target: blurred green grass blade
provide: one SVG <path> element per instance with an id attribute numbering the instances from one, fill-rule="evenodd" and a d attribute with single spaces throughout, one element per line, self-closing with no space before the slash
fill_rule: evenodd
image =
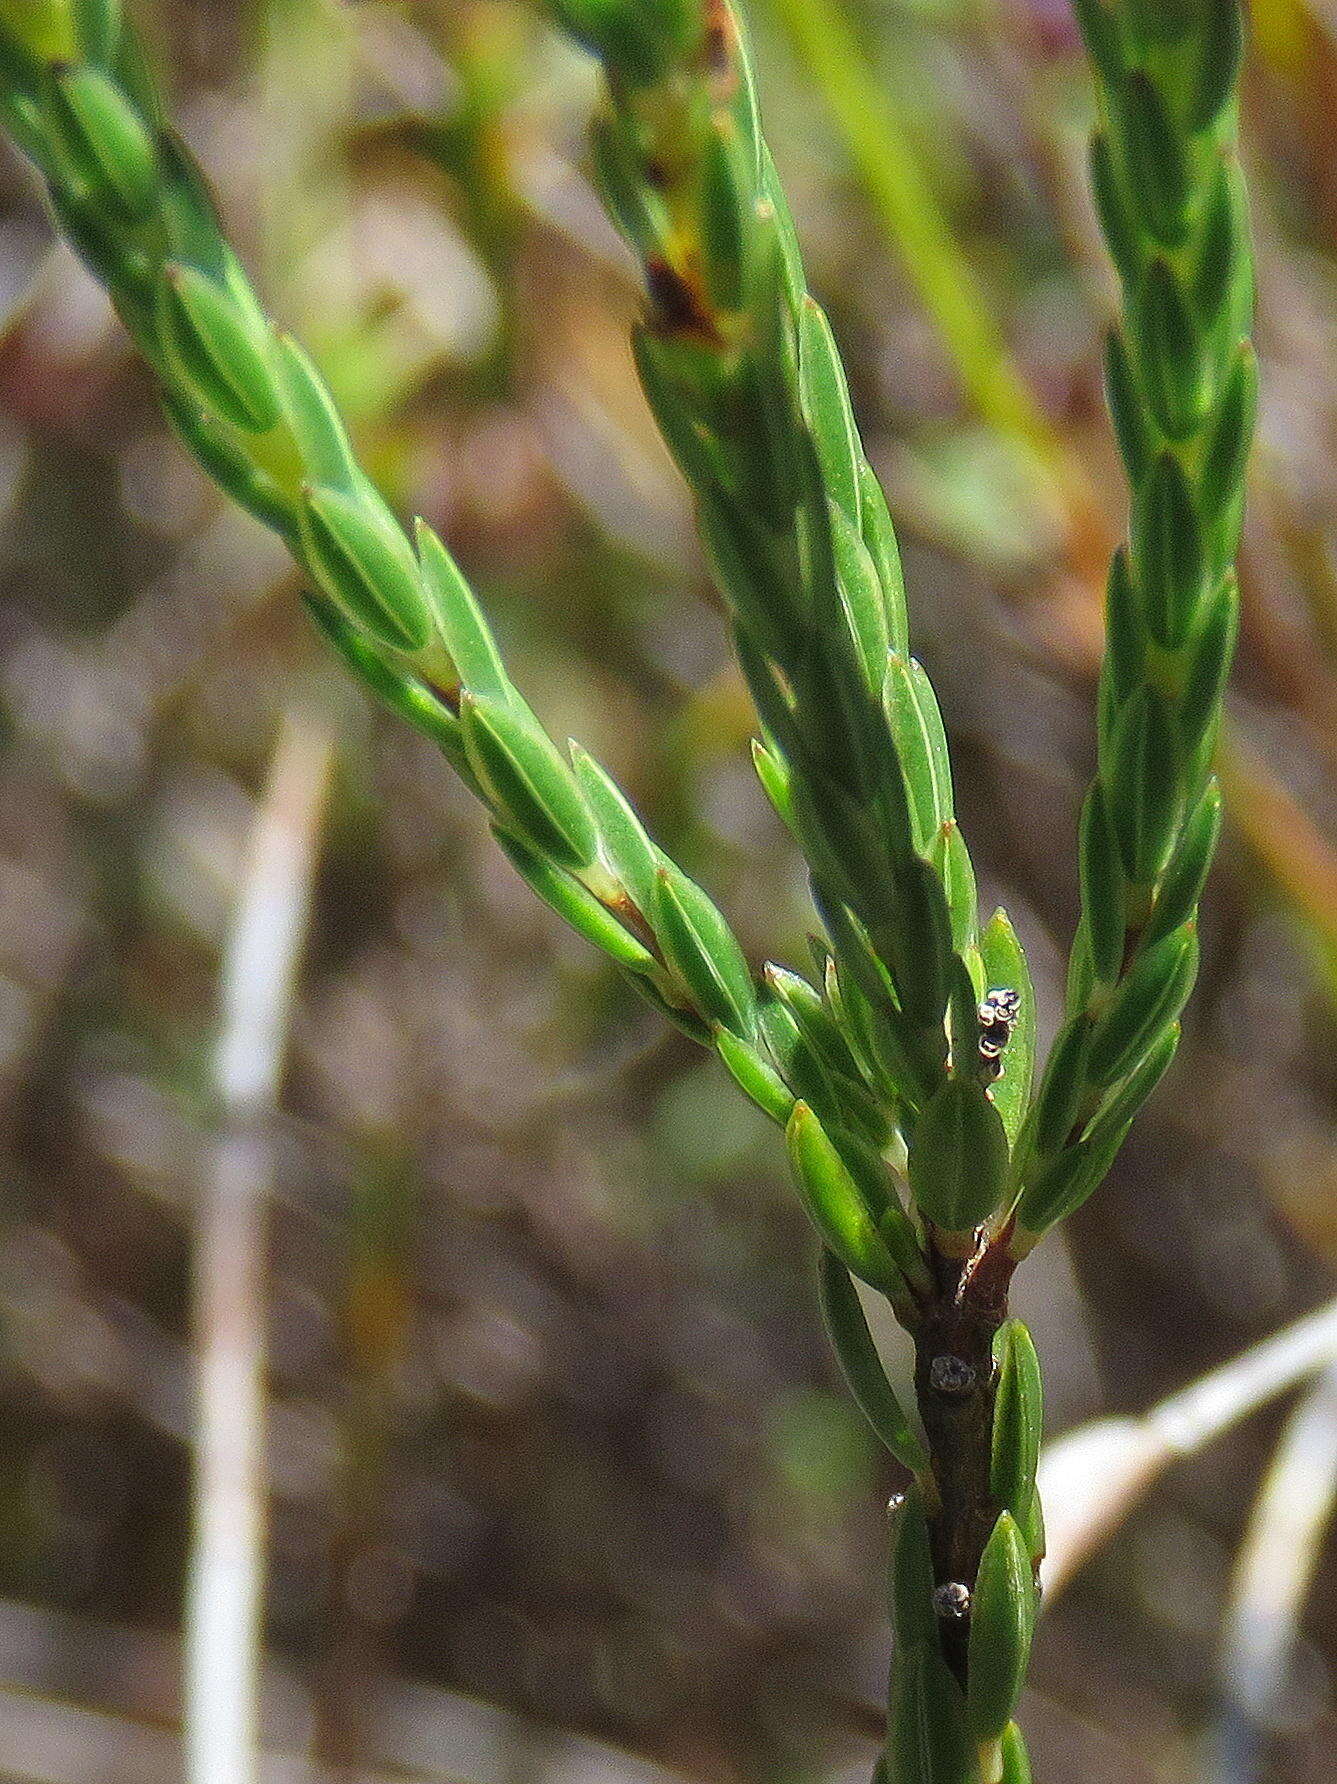
<path id="1" fill-rule="evenodd" d="M 963 391 L 980 416 L 1028 455 L 1045 483 L 1057 479 L 1071 499 L 1085 479 L 1015 363 L 975 273 L 961 249 L 910 136 L 860 46 L 840 0 L 768 0 L 804 68 L 818 88 L 886 236 L 898 252 L 945 347 Z"/>

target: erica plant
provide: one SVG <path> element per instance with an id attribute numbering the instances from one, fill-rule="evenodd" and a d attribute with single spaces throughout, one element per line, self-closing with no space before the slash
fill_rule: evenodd
<path id="1" fill-rule="evenodd" d="M 498 841 L 535 892 L 621 967 L 633 988 L 720 1059 L 741 1090 L 785 1131 L 797 1187 L 821 1240 L 820 1289 L 828 1329 L 854 1396 L 909 1478 L 892 1520 L 890 1597 L 895 1639 L 882 1784 L 1016 1784 L 1030 1774 L 1014 1713 L 1027 1669 L 1044 1537 L 1035 1481 L 1041 1423 L 1040 1366 L 1026 1328 L 1007 1311 L 1012 1271 L 1039 1239 L 1099 1186 L 1141 1105 L 1170 1062 L 1197 965 L 1196 908 L 1220 824 L 1210 760 L 1237 623 L 1233 571 L 1255 395 L 1247 215 L 1234 145 L 1241 24 L 1237 0 L 1085 0 L 1077 6 L 1097 85 L 1092 188 L 1123 298 L 1106 359 L 1110 407 L 1131 490 L 1129 535 L 1111 564 L 1097 722 L 1098 765 L 1077 838 L 1082 905 L 1061 1029 L 1037 1071 L 1034 1003 L 1023 951 L 1005 912 L 980 918 L 970 856 L 954 814 L 949 751 L 933 689 L 911 651 L 905 591 L 887 503 L 863 453 L 832 329 L 807 289 L 794 227 L 761 131 L 745 35 L 727 0 L 552 0 L 556 18 L 601 60 L 606 82 L 591 147 L 604 202 L 643 267 L 647 306 L 632 347 L 653 413 L 691 492 L 758 717 L 757 775 L 806 859 L 822 936 L 809 976 L 770 964 L 755 975 L 718 908 L 653 842 L 605 770 L 580 750 L 559 750 L 511 681 L 474 596 L 443 543 L 424 523 L 406 533 L 359 466 L 320 374 L 297 343 L 272 326 L 227 241 L 197 166 L 168 125 L 133 32 L 116 0 L 0 0 L 0 103 L 9 132 L 43 177 L 60 227 L 107 290 L 154 374 L 179 437 L 224 491 L 280 534 L 309 578 L 312 615 L 356 675 L 435 742 L 488 810 Z M 856 1283 L 887 1300 L 916 1347 L 915 1405 L 899 1405 L 872 1343 Z"/>

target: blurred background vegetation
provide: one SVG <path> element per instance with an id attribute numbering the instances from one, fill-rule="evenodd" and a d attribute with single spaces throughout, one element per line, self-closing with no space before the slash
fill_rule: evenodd
<path id="1" fill-rule="evenodd" d="M 334 757 L 282 1100 L 263 1286 L 269 1349 L 269 1736 L 348 1777 L 376 1767 L 475 1784 L 660 1777 L 558 1735 L 569 1730 L 713 1784 L 811 1784 L 859 1763 L 884 1682 L 881 1521 L 892 1474 L 837 1383 L 814 1310 L 812 1240 L 786 1186 L 774 1133 L 515 880 L 475 807 L 428 745 L 344 685 L 304 617 L 281 549 L 184 461 L 104 300 L 53 236 L 27 173 L 7 154 L 0 168 L 0 1718 L 0 1772 L 51 1781 L 166 1778 L 189 1513 L 192 1225 L 217 1126 L 212 1074 L 221 952 L 260 794 L 286 713 L 328 740 Z M 133 8 L 265 299 L 328 373 L 381 487 L 442 530 L 477 585 L 521 686 L 553 730 L 588 743 L 633 793 L 661 839 L 726 907 L 752 957 L 804 962 L 809 908 L 795 857 L 750 775 L 749 718 L 679 485 L 636 390 L 625 337 L 637 293 L 586 181 L 583 138 L 594 78 L 521 1 L 139 0 Z M 1110 282 L 1085 193 L 1088 85 L 1065 0 L 749 0 L 767 127 L 903 543 L 915 641 L 942 699 L 984 898 L 1007 904 L 1030 950 L 1047 1033 L 1074 914 L 1076 804 L 1090 766 L 1100 584 L 1124 498 L 1099 387 Z M 1244 634 L 1222 764 L 1233 824 L 1204 909 L 1204 971 L 1178 1062 L 1101 1195 L 1026 1267 L 1016 1295 L 1046 1358 L 1052 1431 L 1108 1410 L 1134 1412 L 1331 1294 L 1337 1254 L 1337 794 L 1337 153 L 1337 10 L 1329 0 L 1254 0 L 1243 135 L 1258 237 L 1264 406 L 1243 561 Z M 1279 1425 L 1269 1414 L 1168 1476 L 1041 1625 L 1029 1713 L 1041 1780 L 1215 1779 L 1219 1631 L 1241 1528 Z M 1291 1674 L 1252 1775 L 1303 1783 L 1333 1776 L 1337 1567 L 1316 1576 Z"/>

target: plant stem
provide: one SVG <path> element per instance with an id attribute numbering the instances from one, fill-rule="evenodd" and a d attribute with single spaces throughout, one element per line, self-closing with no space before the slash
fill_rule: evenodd
<path id="1" fill-rule="evenodd" d="M 274 1165 L 270 1125 L 275 1107 L 331 755 L 328 736 L 292 712 L 286 718 L 252 834 L 222 972 L 222 1028 L 214 1057 L 220 1124 L 198 1206 L 193 1265 L 198 1367 L 193 1525 L 185 1607 L 185 1719 L 189 1784 L 256 1784 L 259 1733 L 257 1699 L 263 1601 L 264 1224 Z"/>
<path id="2" fill-rule="evenodd" d="M 1065 1434 L 1046 1447 L 1040 1466 L 1040 1483 L 1047 1502 L 1054 1507 L 1042 1573 L 1047 1603 L 1052 1603 L 1092 1553 L 1096 1552 L 1166 1469 L 1218 1439 L 1235 1424 L 1337 1360 L 1337 1300 L 1324 1305 L 1173 1394 L 1141 1416 L 1102 1418 Z"/>

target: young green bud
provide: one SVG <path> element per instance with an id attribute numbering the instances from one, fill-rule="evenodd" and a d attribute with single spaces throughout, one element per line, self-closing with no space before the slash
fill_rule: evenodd
<path id="1" fill-rule="evenodd" d="M 972 1776 L 962 1693 L 941 1655 L 936 1636 L 916 1644 L 898 1658 L 888 1725 L 887 1771 L 890 1778 L 920 1784 L 958 1784 Z"/>
<path id="2" fill-rule="evenodd" d="M 469 586 L 441 540 L 421 518 L 414 524 L 424 592 L 439 634 L 462 685 L 475 694 L 486 695 L 508 705 L 514 698 L 514 690 L 507 676 L 490 629 Z"/>
<path id="3" fill-rule="evenodd" d="M 667 862 L 657 868 L 652 908 L 647 914 L 666 961 L 689 990 L 700 1013 L 749 1041 L 756 1032 L 756 992 L 743 952 L 720 912 L 702 889 Z"/>
<path id="4" fill-rule="evenodd" d="M 876 566 L 852 520 L 835 501 L 828 502 L 830 537 L 840 595 L 850 636 L 859 657 L 867 687 L 880 691 L 888 656 L 889 640 L 886 610 Z"/>
<path id="5" fill-rule="evenodd" d="M 757 739 L 752 739 L 751 752 L 755 771 L 769 802 L 779 818 L 792 833 L 795 823 L 788 765 L 776 751 L 768 748 Z"/>
<path id="6" fill-rule="evenodd" d="M 934 1573 L 923 1492 L 917 1481 L 893 1502 L 888 1559 L 888 1606 L 893 1639 L 899 1652 L 906 1652 L 918 1643 L 937 1642 L 937 1629 L 932 1604 Z"/>
<path id="7" fill-rule="evenodd" d="M 279 334 L 277 364 L 284 410 L 306 473 L 312 482 L 347 494 L 357 485 L 361 475 L 343 424 L 325 384 L 303 348 L 288 335 Z"/>
<path id="8" fill-rule="evenodd" d="M 499 821 L 533 850 L 559 866 L 578 872 L 592 864 L 596 854 L 598 835 L 571 768 L 531 714 L 491 697 L 466 692 L 461 701 L 461 719 L 470 760 Z"/>
<path id="9" fill-rule="evenodd" d="M 302 598 L 318 629 L 351 669 L 382 701 L 436 744 L 472 792 L 482 794 L 467 758 L 460 721 L 432 690 L 388 656 L 322 595 L 307 591 Z"/>
<path id="10" fill-rule="evenodd" d="M 972 862 L 959 826 L 952 817 L 944 821 L 931 841 L 927 853 L 929 864 L 942 885 L 950 916 L 952 945 L 959 955 L 974 943 L 978 909 L 978 892 Z"/>
<path id="11" fill-rule="evenodd" d="M 591 122 L 589 136 L 594 174 L 599 195 L 614 224 L 637 254 L 644 258 L 655 252 L 672 231 L 669 213 L 663 195 L 648 185 L 621 122 L 611 112 L 599 112 Z"/>
<path id="12" fill-rule="evenodd" d="M 1220 718 L 1221 706 L 1238 635 L 1239 603 L 1234 571 L 1228 572 L 1209 599 L 1201 630 L 1193 642 L 1191 663 L 1179 705 L 1178 721 L 1181 746 L 1187 755 L 1211 738 Z"/>
<path id="13" fill-rule="evenodd" d="M 278 423 L 281 411 L 274 370 L 269 355 L 273 339 L 267 328 L 214 279 L 192 267 L 169 262 L 158 287 L 157 326 L 167 358 L 184 385 L 206 409 L 245 433 L 263 433 Z"/>
<path id="14" fill-rule="evenodd" d="M 878 573 L 887 619 L 889 647 L 903 655 L 908 651 L 908 635 L 904 579 L 898 545 L 883 491 L 869 464 L 861 458 L 859 468 L 862 537 Z"/>
<path id="15" fill-rule="evenodd" d="M 1034 1152 L 1043 1157 L 1059 1151 L 1072 1130 L 1084 1092 L 1092 1024 L 1086 1013 L 1079 1011 L 1059 1031 L 1052 1046 L 1031 1119 Z"/>
<path id="16" fill-rule="evenodd" d="M 769 989 L 783 1002 L 811 1046 L 832 1072 L 858 1082 L 862 1075 L 845 1038 L 818 991 L 799 975 L 768 961 L 763 970 L 763 976 Z"/>
<path id="17" fill-rule="evenodd" d="M 951 920 L 942 883 L 928 863 L 915 855 L 904 862 L 902 884 L 897 888 L 896 913 L 891 925 L 879 925 L 874 938 L 882 958 L 891 964 L 902 1011 L 908 1021 L 927 1026 L 941 1020 L 949 995 L 953 957 Z"/>
<path id="18" fill-rule="evenodd" d="M 1092 195 L 1103 235 L 1125 288 L 1131 289 L 1136 282 L 1141 264 L 1139 233 L 1130 212 L 1109 136 L 1106 132 L 1096 132 L 1091 142 L 1089 164 Z"/>
<path id="19" fill-rule="evenodd" d="M 1195 916 L 1199 899 L 1215 851 L 1221 824 L 1222 799 L 1217 783 L 1209 784 L 1197 806 L 1185 822 L 1176 850 L 1159 884 L 1151 916 L 1143 932 L 1142 945 L 1147 949 Z"/>
<path id="20" fill-rule="evenodd" d="M 1119 113 L 1119 137 L 1130 186 L 1149 229 L 1159 241 L 1170 247 L 1181 242 L 1187 227 L 1187 205 L 1190 191 L 1185 139 L 1171 118 L 1163 98 L 1149 77 L 1139 69 L 1130 73 L 1113 99 Z"/>
<path id="21" fill-rule="evenodd" d="M 1006 1510 L 1000 1516 L 981 1558 L 974 1589 L 968 1651 L 967 1712 L 972 1733 L 979 1742 L 998 1739 L 1008 1724 L 1020 1696 L 1028 1664 L 1036 1614 L 1034 1579 L 1029 1551 L 1014 1517 Z"/>
<path id="22" fill-rule="evenodd" d="M 101 69 L 87 64 L 54 71 L 47 93 L 46 110 L 51 130 L 75 177 L 96 193 L 113 201 L 131 220 L 149 215 L 156 203 L 157 159 L 153 141 L 134 108 L 114 79 Z"/>
<path id="23" fill-rule="evenodd" d="M 1148 685 L 1135 690 L 1118 715 L 1106 758 L 1102 758 L 1102 778 L 1107 806 L 1128 877 L 1136 885 L 1151 885 L 1159 872 L 1171 843 L 1181 797 L 1180 762 L 1175 735 L 1162 697 Z"/>
<path id="24" fill-rule="evenodd" d="M 799 375 L 803 415 L 814 440 L 823 476 L 830 495 L 857 527 L 862 519 L 859 470 L 862 454 L 842 364 L 827 317 L 811 296 L 805 296 L 799 310 Z"/>
<path id="25" fill-rule="evenodd" d="M 1012 1032 L 1003 1056 L 1001 1077 L 991 1086 L 989 1094 L 1002 1119 L 1010 1143 L 1015 1141 L 1030 1101 L 1037 1035 L 1036 1000 L 1024 952 L 1007 913 L 999 908 L 980 932 L 979 949 L 986 989 L 1003 988 L 1016 992 L 1019 1001 Z"/>
<path id="26" fill-rule="evenodd" d="M 1165 452 L 1156 457 L 1139 491 L 1133 522 L 1133 556 L 1136 577 L 1151 634 L 1167 650 L 1177 650 L 1197 618 L 1206 566 L 1203 531 L 1182 465 L 1174 453 Z"/>
<path id="27" fill-rule="evenodd" d="M 890 1167 L 877 1148 L 847 1128 L 827 1124 L 826 1132 L 853 1180 L 866 1207 L 875 1220 L 879 1235 L 898 1269 L 913 1289 L 926 1293 L 931 1287 L 931 1276 L 913 1223 L 902 1205 Z"/>
<path id="28" fill-rule="evenodd" d="M 1032 1494 L 1026 1517 L 1021 1523 L 1028 1550 L 1034 1567 L 1038 1567 L 1046 1553 L 1046 1539 L 1045 1524 L 1040 1494 L 1037 1490 Z"/>
<path id="29" fill-rule="evenodd" d="M 796 1095 L 816 1110 L 830 1112 L 841 1108 L 843 1100 L 837 1091 L 835 1078 L 800 1027 L 791 1010 L 777 998 L 764 999 L 758 1006 L 758 1027 L 770 1054 L 787 1083 Z"/>
<path id="30" fill-rule="evenodd" d="M 1004 1731 L 1000 1745 L 1000 1757 L 1001 1767 L 998 1784 L 1032 1784 L 1032 1771 L 1021 1730 L 1015 1722 L 1010 1722 Z"/>
<path id="31" fill-rule="evenodd" d="M 1149 263 L 1132 309 L 1136 352 L 1151 413 L 1162 431 L 1171 439 L 1181 439 L 1196 429 L 1202 418 L 1205 401 L 1201 335 L 1177 277 L 1167 260 L 1158 257 Z"/>
<path id="32" fill-rule="evenodd" d="M 1025 1185 L 1017 1207 L 1014 1255 L 1025 1255 L 1039 1236 L 1079 1207 L 1099 1185 L 1107 1167 L 1089 1140 L 1081 1140 L 1065 1149 L 1041 1167 Z"/>
<path id="33" fill-rule="evenodd" d="M 1039 1362 L 1032 1339 L 1022 1322 L 1014 1318 L 1007 1320 L 994 1337 L 992 1351 L 997 1370 L 991 1439 L 990 1489 L 993 1500 L 1025 1527 L 1034 1495 L 1042 1426 L 1042 1386 Z"/>
<path id="34" fill-rule="evenodd" d="M 1101 704 L 1100 725 L 1103 733 L 1112 730 L 1118 712 L 1145 679 L 1145 629 L 1137 593 L 1130 574 L 1127 549 L 1122 546 L 1113 554 L 1107 583 L 1105 656 L 1102 664 L 1100 688 Z"/>
<path id="35" fill-rule="evenodd" d="M 928 1473 L 929 1463 L 924 1446 L 910 1424 L 884 1372 L 849 1271 L 830 1249 L 824 1247 L 819 1262 L 820 1297 L 826 1328 L 848 1386 L 868 1422 L 886 1449 L 917 1477 Z"/>
<path id="36" fill-rule="evenodd" d="M 626 970 L 636 973 L 652 972 L 658 965 L 653 956 L 585 886 L 543 854 L 538 853 L 500 826 L 493 826 L 494 834 L 513 865 L 532 890 L 577 932 Z"/>
<path id="37" fill-rule="evenodd" d="M 700 376 L 684 376 L 687 365 L 696 373 L 697 348 L 661 335 L 654 328 L 641 324 L 632 331 L 632 352 L 639 378 L 657 426 L 674 461 L 689 484 L 698 490 L 730 485 L 729 466 L 710 424 L 712 403 L 704 397 Z"/>
<path id="38" fill-rule="evenodd" d="M 701 231 L 705 274 L 713 302 L 725 312 L 742 309 L 745 301 L 747 267 L 753 254 L 758 226 L 755 199 L 755 161 L 749 146 L 728 121 L 709 131 L 702 155 L 700 194 Z"/>
<path id="39" fill-rule="evenodd" d="M 1107 333 L 1105 357 L 1105 387 L 1108 407 L 1129 482 L 1135 487 L 1139 485 L 1145 473 L 1153 446 L 1148 420 L 1123 335 L 1118 329 L 1112 329 Z"/>
<path id="40" fill-rule="evenodd" d="M 1233 96 L 1243 51 L 1243 28 L 1240 0 L 1201 0 L 1202 21 L 1189 38 L 1196 52 L 1197 76 L 1188 122 L 1190 129 L 1203 132 L 1211 127 Z"/>
<path id="41" fill-rule="evenodd" d="M 599 834 L 601 855 L 643 916 L 649 914 L 654 902 L 656 876 L 663 858 L 650 839 L 625 796 L 604 769 L 577 744 L 570 745 L 574 771 Z"/>
<path id="42" fill-rule="evenodd" d="M 1203 510 L 1212 522 L 1226 522 L 1230 535 L 1216 555 L 1225 562 L 1233 555 L 1235 525 L 1231 510 L 1242 486 L 1253 437 L 1258 395 L 1258 371 L 1256 355 L 1250 341 L 1241 341 L 1218 403 L 1200 473 L 1200 492 Z"/>
<path id="43" fill-rule="evenodd" d="M 953 798 L 945 737 L 938 705 L 919 664 L 895 654 L 886 660 L 883 699 L 915 826 L 916 847 L 925 850 L 942 824 L 953 815 Z"/>
<path id="44" fill-rule="evenodd" d="M 945 1080 L 919 1115 L 909 1146 L 908 1169 L 913 1200 L 920 1213 L 939 1227 L 952 1232 L 970 1232 L 997 1210 L 1002 1199 L 1008 1161 L 1008 1142 L 1001 1118 L 981 1086 L 972 1078 L 954 1075 Z"/>
<path id="45" fill-rule="evenodd" d="M 741 1040 L 725 1027 L 715 1029 L 714 1042 L 718 1054 L 734 1081 L 754 1105 L 782 1128 L 787 1125 L 795 1105 L 795 1098 L 782 1078 L 752 1045 Z"/>
<path id="46" fill-rule="evenodd" d="M 788 1149 L 795 1179 L 806 1208 L 824 1243 L 855 1276 L 892 1298 L 904 1302 L 908 1296 L 905 1283 L 854 1180 L 808 1103 L 801 1101 L 796 1104 L 787 1126 Z"/>
<path id="47" fill-rule="evenodd" d="M 1102 788 L 1098 781 L 1092 785 L 1085 802 L 1079 832 L 1079 862 L 1083 912 L 1089 940 L 1091 963 L 1096 982 L 1110 987 L 1117 980 L 1123 960 L 1126 925 L 1126 883 Z"/>
<path id="48" fill-rule="evenodd" d="M 1176 1021 L 1168 1026 L 1131 1071 L 1106 1096 L 1090 1125 L 1087 1136 L 1093 1150 L 1101 1149 L 1112 1135 L 1123 1133 L 1168 1069 L 1178 1046 L 1181 1025 Z"/>
<path id="49" fill-rule="evenodd" d="M 1142 951 L 1097 1025 L 1088 1059 L 1088 1075 L 1098 1086 L 1111 1084 L 1132 1070 L 1150 1048 L 1161 1040 L 1163 1031 L 1175 1022 L 1191 989 L 1197 971 L 1198 947 L 1195 927 L 1188 922 L 1150 948 Z"/>
<path id="50" fill-rule="evenodd" d="M 237 444 L 234 432 L 211 418 L 189 395 L 164 388 L 160 399 L 174 432 L 203 469 L 235 502 L 273 529 L 296 554 L 300 554 L 300 533 L 296 501 Z"/>
<path id="51" fill-rule="evenodd" d="M 349 618 L 386 646 L 410 654 L 423 650 L 432 635 L 431 616 L 412 549 L 386 506 L 369 484 L 352 493 L 318 486 L 305 490 L 301 507 L 302 540 L 308 565 L 324 592 Z"/>
<path id="52" fill-rule="evenodd" d="M 1247 230 L 1246 200 L 1237 170 L 1225 163 L 1218 170 L 1194 256 L 1191 285 L 1193 307 L 1202 325 L 1210 331 L 1223 318 L 1242 258 Z"/>
<path id="53" fill-rule="evenodd" d="M 1093 66 L 1102 80 L 1110 87 L 1116 87 L 1121 81 L 1127 66 L 1122 34 L 1122 24 L 1118 12 L 1105 0 L 1073 0 L 1073 11 Z"/>

